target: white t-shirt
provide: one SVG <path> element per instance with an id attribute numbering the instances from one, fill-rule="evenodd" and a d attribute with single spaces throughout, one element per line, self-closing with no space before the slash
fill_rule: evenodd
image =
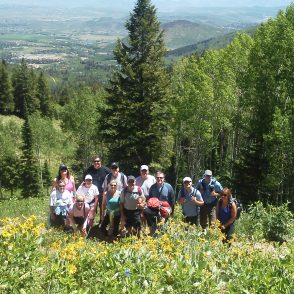
<path id="1" fill-rule="evenodd" d="M 96 198 L 94 197 L 99 195 L 99 192 L 97 186 L 93 184 L 89 187 L 87 187 L 83 184 L 81 185 L 80 185 L 76 193 L 78 195 L 83 195 L 85 198 L 85 202 L 89 204 L 95 199 Z"/>
<path id="2" fill-rule="evenodd" d="M 155 177 L 151 175 L 147 175 L 147 179 L 144 180 L 141 175 L 136 178 L 136 185 L 141 187 L 141 189 L 143 192 L 145 196 L 149 196 L 149 192 L 150 188 L 156 181 Z"/>
<path id="3" fill-rule="evenodd" d="M 72 204 L 72 197 L 71 193 L 67 190 L 63 190 L 65 191 L 62 193 L 58 190 L 53 190 L 50 196 L 50 201 L 49 205 L 52 206 L 63 206 L 68 205 L 68 206 Z"/>

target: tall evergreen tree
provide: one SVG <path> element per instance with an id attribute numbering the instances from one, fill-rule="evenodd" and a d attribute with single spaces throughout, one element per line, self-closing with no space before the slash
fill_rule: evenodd
<path id="1" fill-rule="evenodd" d="M 52 179 L 50 174 L 49 165 L 47 160 L 46 159 L 43 166 L 42 175 L 42 180 L 43 186 L 46 190 L 48 194 L 48 190 L 52 183 Z"/>
<path id="2" fill-rule="evenodd" d="M 13 113 L 14 109 L 14 102 L 12 94 L 12 90 L 10 80 L 5 62 L 3 60 L 0 66 L 0 113 L 3 114 L 9 114 Z"/>
<path id="3" fill-rule="evenodd" d="M 49 88 L 44 76 L 43 72 L 41 72 L 38 78 L 37 82 L 37 86 L 36 95 L 37 97 L 40 102 L 40 110 L 43 115 L 49 117 L 51 116 L 50 97 L 50 93 Z"/>
<path id="4" fill-rule="evenodd" d="M 109 158 L 119 161 L 126 172 L 133 172 L 142 163 L 150 164 L 156 168 L 169 166 L 171 155 L 172 141 L 169 135 L 170 105 L 168 98 L 168 77 L 165 68 L 164 59 L 165 49 L 162 32 L 156 16 L 156 10 L 149 0 L 138 0 L 126 24 L 128 32 L 128 43 L 124 43 L 119 39 L 113 52 L 118 65 L 111 78 L 107 102 L 108 106 L 102 116 L 104 120 L 101 125 L 100 131 L 104 139 L 109 145 Z"/>
<path id="5" fill-rule="evenodd" d="M 33 196 L 37 196 L 41 194 L 41 189 L 38 164 L 33 152 L 33 137 L 28 117 L 26 114 L 26 104 L 25 107 L 25 119 L 22 131 L 23 146 L 22 149 L 23 153 L 22 168 L 22 196 L 25 198 Z"/>
<path id="6" fill-rule="evenodd" d="M 13 77 L 13 83 L 15 107 L 15 111 L 18 116 L 23 117 L 25 116 L 24 104 L 26 104 L 27 110 L 27 115 L 32 113 L 40 108 L 40 102 L 35 93 L 35 76 L 33 72 L 34 71 L 30 71 L 24 59 L 22 59 L 21 65 L 17 69 Z"/>

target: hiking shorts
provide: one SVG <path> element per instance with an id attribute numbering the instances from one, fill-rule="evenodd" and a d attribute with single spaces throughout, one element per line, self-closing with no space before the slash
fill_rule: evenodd
<path id="1" fill-rule="evenodd" d="M 141 216 L 141 210 L 138 209 L 134 210 L 130 210 L 124 209 L 125 218 L 126 220 L 126 225 L 125 223 L 126 228 L 128 228 L 132 227 L 137 229 L 141 229 L 141 219 L 140 214 Z"/>

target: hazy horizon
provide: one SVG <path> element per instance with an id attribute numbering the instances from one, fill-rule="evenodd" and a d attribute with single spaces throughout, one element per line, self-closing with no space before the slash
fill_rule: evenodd
<path id="1" fill-rule="evenodd" d="M 237 0 L 233 1 L 229 0 L 152 0 L 151 2 L 159 9 L 186 7 L 252 7 L 256 6 L 267 7 L 285 7 L 294 2 L 290 0 Z M 119 6 L 128 9 L 132 8 L 137 1 L 135 0 L 91 0 L 50 0 L 52 1 L 44 0 L 1 0 L 0 4 L 10 5 L 33 6 L 40 7 L 44 6 L 69 7 L 97 7 L 101 6 L 106 7 L 110 7 Z"/>

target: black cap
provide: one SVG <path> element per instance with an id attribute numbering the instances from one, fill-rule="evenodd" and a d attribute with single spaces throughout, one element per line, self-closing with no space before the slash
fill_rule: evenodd
<path id="1" fill-rule="evenodd" d="M 131 180 L 135 181 L 135 177 L 131 175 L 129 177 L 128 175 L 127 181 L 129 182 Z"/>
<path id="2" fill-rule="evenodd" d="M 112 162 L 111 165 L 111 169 L 114 168 L 118 168 L 119 167 L 118 163 L 114 162 Z"/>
<path id="3" fill-rule="evenodd" d="M 67 170 L 68 169 L 66 165 L 65 164 L 61 164 L 59 167 L 59 170 Z"/>

